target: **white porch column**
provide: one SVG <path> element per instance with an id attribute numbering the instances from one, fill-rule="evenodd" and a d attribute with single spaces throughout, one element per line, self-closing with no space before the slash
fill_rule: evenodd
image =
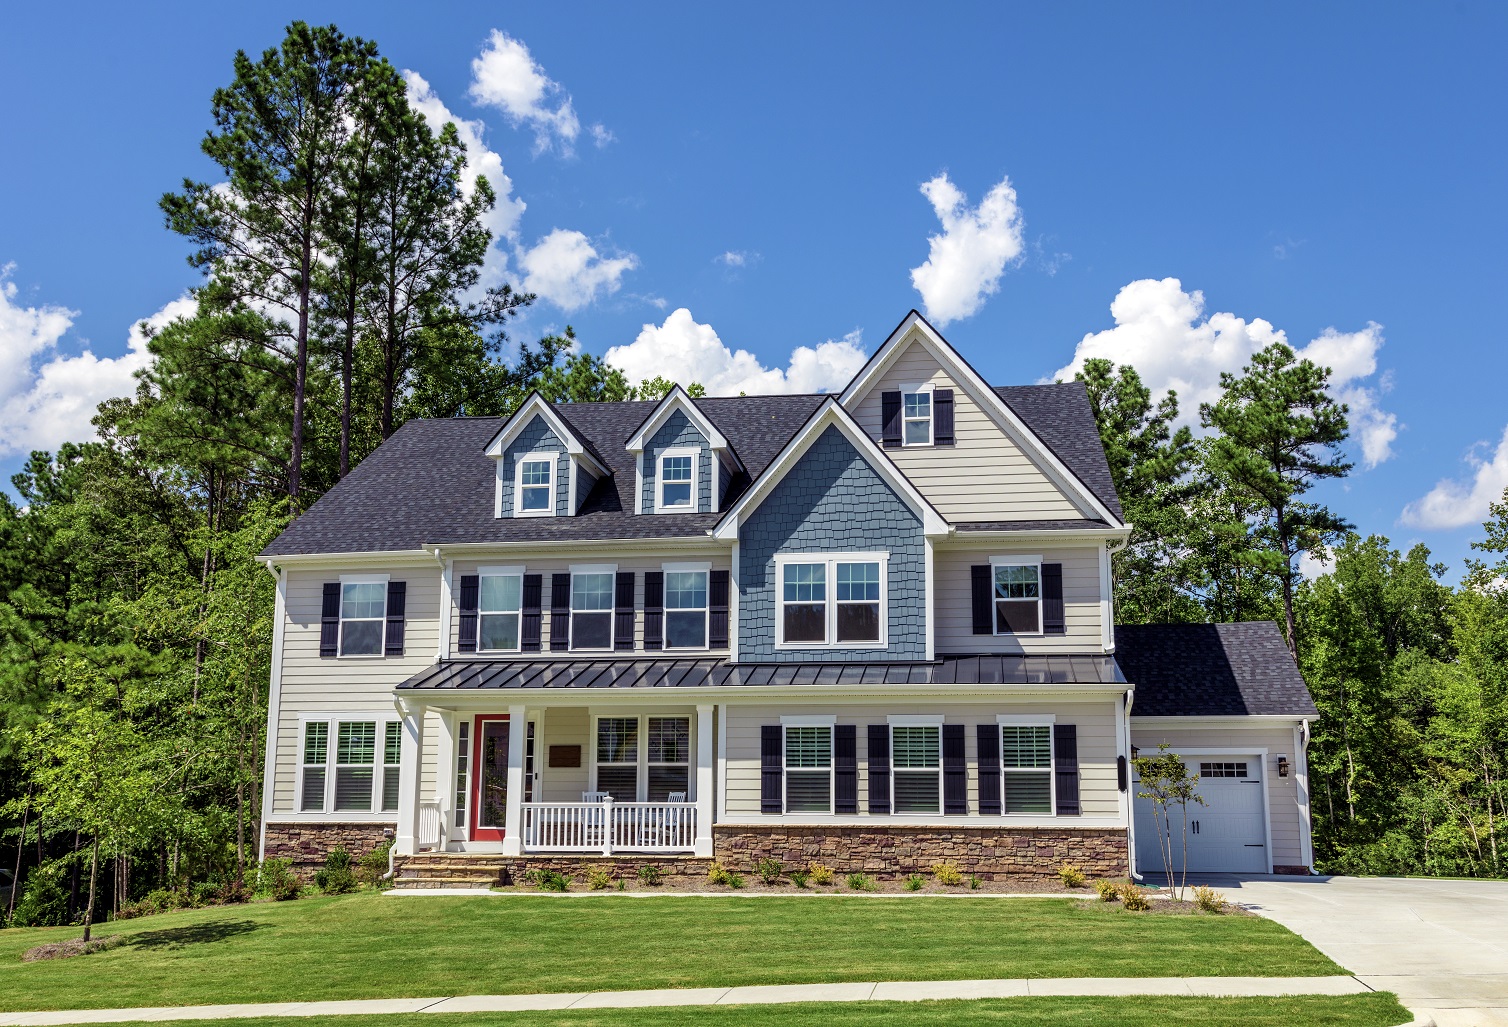
<path id="1" fill-rule="evenodd" d="M 508 708 L 509 718 L 509 743 L 505 821 L 503 851 L 505 855 L 522 855 L 522 835 L 525 753 L 527 741 L 527 711 L 524 705 L 513 705 Z"/>
<path id="2" fill-rule="evenodd" d="M 412 855 L 417 852 L 420 833 L 420 809 L 422 798 L 420 791 L 420 780 L 423 750 L 423 729 L 426 707 L 401 698 L 397 704 L 402 720 L 402 730 L 400 746 L 400 777 L 398 823 L 394 846 L 398 855 Z"/>
<path id="3" fill-rule="evenodd" d="M 701 857 L 713 856 L 714 786 L 714 759 L 713 704 L 698 704 L 697 709 L 697 727 L 696 736 L 697 748 L 695 801 L 696 805 L 696 824 L 695 855 Z"/>

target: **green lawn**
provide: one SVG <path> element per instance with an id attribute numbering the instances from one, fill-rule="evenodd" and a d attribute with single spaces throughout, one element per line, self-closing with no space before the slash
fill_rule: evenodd
<path id="1" fill-rule="evenodd" d="M 66 960 L 22 963 L 19 955 L 33 945 L 77 935 L 77 929 L 13 929 L 0 931 L 0 1010 L 22 1010 L 855 981 L 1103 976 L 1324 975 L 1345 972 L 1277 923 L 1251 917 L 1133 914 L 1116 906 L 1082 905 L 1057 899 L 630 897 L 390 897 L 368 893 L 190 911 L 104 925 L 99 934 L 122 933 L 127 943 L 103 952 Z"/>
<path id="2" fill-rule="evenodd" d="M 903 1003 L 892 1002 L 669 1008 L 452 1015 L 438 1014 L 402 1018 L 425 1027 L 878 1027 L 901 1024 L 911 1027 L 952 1027 L 986 1025 L 1005 1027 L 1314 1027 L 1390 1027 L 1410 1021 L 1411 1015 L 1388 994 L 1377 993 L 1353 996 L 1244 999 L 1175 998 L 1051 998 Z M 393 1016 L 286 1018 L 222 1021 L 235 1027 L 399 1027 Z M 183 1027 L 180 1021 L 154 1027 Z"/>

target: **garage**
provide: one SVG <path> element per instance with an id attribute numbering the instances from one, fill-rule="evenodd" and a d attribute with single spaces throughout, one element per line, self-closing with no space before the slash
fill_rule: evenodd
<path id="1" fill-rule="evenodd" d="M 1206 803 L 1188 805 L 1187 866 L 1188 872 L 1221 873 L 1269 873 L 1272 867 L 1268 852 L 1265 789 L 1262 777 L 1264 760 L 1259 752 L 1245 755 L 1183 753 L 1186 764 L 1200 775 L 1196 792 Z M 1161 873 L 1164 865 L 1158 846 L 1158 829 L 1171 827 L 1175 870 L 1181 859 L 1183 818 L 1179 807 L 1172 807 L 1171 826 L 1167 819 L 1154 821 L 1152 801 L 1139 797 L 1135 799 L 1137 866 L 1141 873 Z"/>

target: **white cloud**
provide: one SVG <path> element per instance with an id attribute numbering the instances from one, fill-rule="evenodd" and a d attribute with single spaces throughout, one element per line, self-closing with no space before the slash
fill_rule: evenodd
<path id="1" fill-rule="evenodd" d="M 570 96 L 557 82 L 549 78 L 522 42 L 495 28 L 480 54 L 472 62 L 473 79 L 468 94 L 476 103 L 501 110 L 515 126 L 527 125 L 536 133 L 536 154 L 558 144 L 563 153 L 570 154 L 582 129 Z M 612 140 L 612 134 L 603 125 L 592 125 L 590 131 L 599 148 Z"/>
<path id="2" fill-rule="evenodd" d="M 1134 281 L 1121 289 L 1109 307 L 1116 327 L 1085 335 L 1076 348 L 1072 362 L 1057 371 L 1054 378 L 1069 380 L 1093 357 L 1134 366 L 1155 397 L 1173 388 L 1178 394 L 1181 422 L 1197 427 L 1199 405 L 1220 398 L 1220 372 L 1239 372 L 1256 352 L 1276 342 L 1287 342 L 1286 334 L 1261 317 L 1248 320 L 1221 311 L 1206 316 L 1203 292 L 1184 290 L 1179 278 Z M 1396 415 L 1381 409 L 1380 398 L 1391 382 L 1386 374 L 1372 382 L 1377 372 L 1377 353 L 1384 342 L 1381 325 L 1371 321 L 1364 329 L 1344 333 L 1329 327 L 1304 347 L 1294 347 L 1298 355 L 1330 368 L 1333 395 L 1349 405 L 1352 432 L 1368 469 L 1390 458 L 1399 427 Z"/>
<path id="3" fill-rule="evenodd" d="M 1300 553 L 1297 568 L 1298 572 L 1304 579 L 1312 581 L 1330 572 L 1331 559 L 1328 553 L 1317 554 L 1307 550 Z"/>
<path id="4" fill-rule="evenodd" d="M 589 131 L 593 138 L 594 143 L 598 148 L 602 148 L 616 141 L 617 135 L 600 123 L 596 123 L 589 126 Z"/>
<path id="5" fill-rule="evenodd" d="M 743 268 L 756 263 L 760 260 L 760 253 L 748 251 L 735 251 L 729 250 L 714 258 L 714 263 L 719 263 L 730 268 Z"/>
<path id="6" fill-rule="evenodd" d="M 696 323 L 688 309 L 682 307 L 672 312 L 661 325 L 646 324 L 632 344 L 610 348 L 603 359 L 622 370 L 632 383 L 660 376 L 688 385 L 696 381 L 706 387 L 709 395 L 813 393 L 835 391 L 845 386 L 866 362 L 861 333 L 858 329 L 837 340 L 827 340 L 814 347 L 800 346 L 793 351 L 786 369 L 763 367 L 757 357 L 745 350 L 731 351 L 710 325 Z"/>
<path id="7" fill-rule="evenodd" d="M 1508 486 L 1508 427 L 1504 432 L 1491 458 L 1484 460 L 1478 453 L 1489 444 L 1479 442 L 1465 459 L 1475 469 L 1471 480 L 1441 479 L 1425 496 L 1406 505 L 1400 517 L 1403 524 L 1424 529 L 1448 529 L 1486 521 L 1490 513 L 1490 504 L 1500 500 Z"/>
<path id="8" fill-rule="evenodd" d="M 637 257 L 632 254 L 611 258 L 602 257 L 586 236 L 578 231 L 556 228 L 531 248 L 520 249 L 517 260 L 525 275 L 522 285 L 524 291 L 535 293 L 569 312 L 591 303 L 600 295 L 610 295 L 619 289 L 623 274 L 639 265 Z"/>
<path id="9" fill-rule="evenodd" d="M 1006 265 L 1019 260 L 1023 251 L 1023 224 L 1015 190 L 1006 177 L 993 187 L 977 207 L 970 209 L 966 195 L 953 184 L 944 172 L 920 186 L 942 224 L 943 233 L 929 237 L 929 257 L 922 265 L 911 270 L 912 285 L 921 293 L 928 317 L 940 325 L 972 315 L 981 307 L 987 296 L 996 293 Z"/>
<path id="10" fill-rule="evenodd" d="M 151 363 L 146 334 L 138 323 L 130 329 L 127 351 L 119 357 L 99 357 L 87 348 L 75 356 L 55 352 L 78 313 L 59 306 L 22 307 L 16 303 L 17 286 L 8 280 L 12 265 L 0 271 L 0 455 L 10 455 L 38 449 L 53 451 L 64 441 L 84 441 L 96 437 L 91 421 L 102 401 L 135 393 L 135 373 Z M 185 295 L 169 303 L 146 320 L 153 330 L 162 328 L 176 318 L 193 314 L 196 301 Z"/>

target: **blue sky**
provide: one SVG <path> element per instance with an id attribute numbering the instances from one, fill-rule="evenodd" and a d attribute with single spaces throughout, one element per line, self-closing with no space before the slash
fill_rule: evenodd
<path id="1" fill-rule="evenodd" d="M 914 305 L 934 316 L 951 342 L 996 383 L 1034 382 L 1098 353 L 1139 364 L 1152 382 L 1195 396 L 1275 333 L 1335 365 L 1357 413 L 1356 472 L 1322 497 L 1362 530 L 1426 544 L 1457 568 L 1508 477 L 1508 362 L 1498 310 L 1508 292 L 1508 63 L 1500 58 L 1508 6 L 1469 3 L 1231 8 L 1227 5 L 656 5 L 285 5 L 24 6 L 8 12 L 0 44 L 0 267 L 0 471 L 12 472 L 27 449 L 85 432 L 91 405 L 131 380 L 130 325 L 173 308 L 194 279 L 183 242 L 163 230 L 155 200 L 185 177 L 214 177 L 197 147 L 235 50 L 274 46 L 291 18 L 330 23 L 377 41 L 425 105 L 471 123 L 477 168 L 505 193 L 489 275 L 531 285 L 544 296 L 514 333 L 525 339 L 572 323 L 588 349 L 636 369 L 689 369 L 730 389 L 815 388 L 841 379 Z"/>

